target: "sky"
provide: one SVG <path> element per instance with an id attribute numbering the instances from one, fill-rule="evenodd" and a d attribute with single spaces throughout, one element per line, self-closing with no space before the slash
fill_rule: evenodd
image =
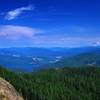
<path id="1" fill-rule="evenodd" d="M 98 0 L 0 0 L 0 47 L 49 47 L 75 47 L 92 46 L 96 46 L 100 45 L 100 1 Z"/>

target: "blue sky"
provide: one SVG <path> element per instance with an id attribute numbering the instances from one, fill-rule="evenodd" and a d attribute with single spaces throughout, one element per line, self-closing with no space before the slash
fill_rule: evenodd
<path id="1" fill-rule="evenodd" d="M 98 0 L 0 0 L 0 47 L 15 47 L 30 46 L 35 47 L 33 46 L 42 47 L 76 47 L 83 46 L 100 45 L 100 1 Z"/>

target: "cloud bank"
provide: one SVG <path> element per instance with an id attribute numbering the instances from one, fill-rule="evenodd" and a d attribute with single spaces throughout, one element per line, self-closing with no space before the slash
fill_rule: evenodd
<path id="1" fill-rule="evenodd" d="M 25 11 L 31 11 L 35 9 L 36 8 L 31 5 L 29 5 L 29 6 L 17 8 L 17 9 L 10 11 L 7 12 L 5 16 L 5 19 L 8 20 L 12 20 L 19 16 L 20 15 Z"/>
<path id="2" fill-rule="evenodd" d="M 37 33 L 41 33 L 41 30 L 28 27 L 24 26 L 20 26 L 8 25 L 3 25 L 1 26 L 0 27 L 0 38 L 11 41 L 17 41 L 25 39 L 33 39 L 34 35 Z"/>
<path id="3" fill-rule="evenodd" d="M 100 37 L 90 37 L 84 36 L 82 37 L 78 36 L 78 35 L 73 37 L 67 34 L 51 34 L 50 32 L 34 28 L 25 26 L 21 26 L 9 25 L 1 25 L 0 28 L 0 46 L 3 47 L 11 46 L 11 47 L 15 46 L 19 46 L 23 47 L 24 46 L 28 46 L 49 47 L 73 47 L 82 46 L 80 45 L 85 46 L 92 46 L 90 45 L 96 46 L 100 45 L 100 42 L 97 41 L 100 41 Z"/>

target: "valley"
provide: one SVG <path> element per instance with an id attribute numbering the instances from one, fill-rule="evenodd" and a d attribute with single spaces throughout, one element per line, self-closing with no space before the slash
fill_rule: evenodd
<path id="1" fill-rule="evenodd" d="M 100 47 L 90 47 L 74 48 L 36 48 L 26 47 L 24 48 L 4 48 L 0 49 L 0 65 L 2 66 L 6 66 L 6 68 L 13 70 L 24 71 L 33 72 L 31 71 L 36 71 L 41 69 L 48 68 L 45 66 L 52 67 L 59 67 L 66 66 L 64 67 L 70 66 L 74 66 L 72 67 L 78 66 L 78 67 L 82 66 L 86 65 L 85 66 L 93 64 L 97 66 L 99 66 L 100 65 L 99 60 L 100 62 Z"/>

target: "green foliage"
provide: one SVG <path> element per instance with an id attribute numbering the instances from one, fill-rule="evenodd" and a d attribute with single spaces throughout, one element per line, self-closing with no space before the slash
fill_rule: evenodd
<path id="1" fill-rule="evenodd" d="M 12 84 L 17 90 L 25 99 L 26 100 L 100 100 L 100 68 L 93 67 L 87 68 L 69 68 L 55 69 L 51 69 L 45 70 L 35 73 L 16 73 L 8 70 L 1 67 L 0 70 L 0 77 L 2 77 L 4 78 Z"/>

